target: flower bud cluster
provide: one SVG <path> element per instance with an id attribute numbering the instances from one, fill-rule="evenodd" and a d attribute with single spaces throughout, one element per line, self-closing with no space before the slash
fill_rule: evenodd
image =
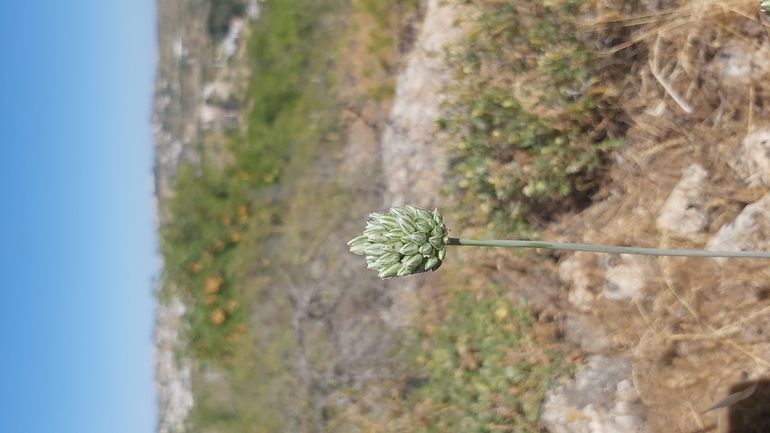
<path id="1" fill-rule="evenodd" d="M 392 207 L 389 212 L 372 213 L 363 234 L 348 242 L 351 252 L 366 256 L 368 268 L 378 271 L 378 276 L 383 279 L 414 274 L 438 269 L 444 259 L 449 241 L 446 227 L 438 210 L 430 212 L 418 207 L 408 205 L 404 207 Z"/>

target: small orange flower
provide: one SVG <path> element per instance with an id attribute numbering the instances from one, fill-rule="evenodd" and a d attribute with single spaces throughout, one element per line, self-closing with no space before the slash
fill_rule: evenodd
<path id="1" fill-rule="evenodd" d="M 220 290 L 223 283 L 223 279 L 219 277 L 207 277 L 204 281 L 204 293 L 209 294 L 216 294 Z"/>
<path id="2" fill-rule="evenodd" d="M 215 325 L 221 325 L 226 319 L 226 312 L 221 309 L 215 309 L 210 313 L 209 318 L 210 322 Z"/>

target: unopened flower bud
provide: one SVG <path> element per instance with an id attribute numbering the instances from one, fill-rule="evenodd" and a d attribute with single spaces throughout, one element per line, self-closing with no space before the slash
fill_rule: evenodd
<path id="1" fill-rule="evenodd" d="M 362 236 L 357 237 L 348 242 L 351 252 L 360 255 L 365 255 L 368 267 L 377 271 L 379 276 L 384 279 L 435 270 L 439 268 L 446 254 L 446 248 L 449 242 L 447 231 L 440 213 L 436 210 L 430 212 L 415 206 L 393 207 L 387 212 L 378 212 L 372 213 Z"/>

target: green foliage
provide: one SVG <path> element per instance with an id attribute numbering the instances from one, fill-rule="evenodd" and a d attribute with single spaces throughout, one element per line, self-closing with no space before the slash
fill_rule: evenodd
<path id="1" fill-rule="evenodd" d="M 287 431 L 284 421 L 287 412 L 285 407 L 276 407 L 276 402 L 290 401 L 285 394 L 289 391 L 289 387 L 279 382 L 290 376 L 292 365 L 286 362 L 286 353 L 293 349 L 294 335 L 276 325 L 272 330 L 277 338 L 269 344 L 255 348 L 253 339 L 245 338 L 236 342 L 231 366 L 226 375 L 214 365 L 206 365 L 202 368 L 220 379 L 207 378 L 203 375 L 193 375 L 193 388 L 195 395 L 195 405 L 189 415 L 188 421 L 191 425 L 191 431 L 266 432 Z M 282 385 L 276 386 L 276 382 Z"/>
<path id="2" fill-rule="evenodd" d="M 574 373 L 577 365 L 564 361 L 563 347 L 556 342 L 539 340 L 538 335 L 553 335 L 535 320 L 526 303 L 497 286 L 469 291 L 470 283 L 458 273 L 454 273 L 447 292 L 443 294 L 431 293 L 431 298 L 422 300 L 423 311 L 417 324 L 402 338 L 403 346 L 395 348 L 404 354 L 399 360 L 398 378 L 363 390 L 349 389 L 345 397 L 357 402 L 354 407 L 343 408 L 331 404 L 324 408 L 330 420 L 326 431 L 398 432 L 402 433 L 485 432 L 512 431 L 526 433 L 542 432 L 539 421 L 544 393 Z"/>
<path id="3" fill-rule="evenodd" d="M 407 13 L 415 13 L 419 6 L 419 0 L 360 0 L 354 3 L 358 9 L 370 15 L 383 30 L 393 28 L 389 20 L 389 16 L 394 8 L 398 8 Z"/>
<path id="4" fill-rule="evenodd" d="M 188 314 L 189 327 L 185 330 L 188 349 L 196 358 L 225 357 L 231 354 L 229 343 L 242 329 L 241 324 L 244 314 L 240 308 L 234 286 L 233 257 L 248 215 L 248 206 L 244 201 L 244 194 L 211 169 L 205 168 L 199 174 L 194 166 L 183 166 L 177 174 L 175 187 L 177 194 L 168 206 L 172 216 L 160 229 L 166 278 L 183 293 L 187 303 L 192 306 Z"/>
<path id="5" fill-rule="evenodd" d="M 265 1 L 265 17 L 256 23 L 248 46 L 252 75 L 248 96 L 251 108 L 246 118 L 248 129 L 245 139 L 234 143 L 238 169 L 247 173 L 261 173 L 261 179 L 268 184 L 277 180 L 291 157 L 297 154 L 297 146 L 315 145 L 321 138 L 323 131 L 333 128 L 334 116 L 324 115 L 333 109 L 327 93 L 332 80 L 327 74 L 332 59 L 324 52 L 329 30 L 320 18 L 331 10 L 329 1 L 288 0 Z M 305 157 L 312 157 L 313 152 L 300 152 Z"/>
<path id="6" fill-rule="evenodd" d="M 447 294 L 447 316 L 441 324 L 416 339 L 412 347 L 413 362 L 420 366 L 413 374 L 417 377 L 427 377 L 425 383 L 410 391 L 406 399 L 410 408 L 414 432 L 442 432 L 449 431 L 480 432 L 499 431 L 537 432 L 542 399 L 545 392 L 559 375 L 569 370 L 558 353 L 545 350 L 533 335 L 531 314 L 525 303 L 511 299 L 501 290 L 480 298 L 476 292 L 461 290 Z"/>
<path id="7" fill-rule="evenodd" d="M 407 28 L 411 28 L 411 23 L 418 15 L 419 0 L 360 0 L 353 3 L 357 10 L 367 15 L 374 22 L 368 29 L 366 52 L 377 60 L 370 63 L 365 70 L 365 76 L 372 79 L 378 83 L 369 89 L 369 95 L 378 102 L 393 96 L 395 90 L 394 65 L 404 44 L 409 44 L 408 35 L 401 33 Z"/>
<path id="8" fill-rule="evenodd" d="M 187 349 L 194 358 L 204 360 L 230 360 L 233 355 L 233 341 L 245 331 L 242 296 L 239 278 L 251 264 L 243 264 L 246 257 L 253 257 L 275 232 L 287 205 L 281 201 L 316 155 L 316 148 L 328 144 L 323 138 L 336 127 L 332 98 L 328 94 L 329 79 L 326 75 L 330 61 L 323 45 L 332 36 L 319 17 L 329 10 L 330 2 L 303 0 L 269 0 L 264 3 L 264 16 L 255 27 L 248 42 L 249 58 L 253 72 L 247 96 L 246 134 L 232 131 L 225 144 L 236 162 L 221 168 L 202 154 L 200 163 L 180 166 L 175 179 L 175 195 L 167 205 L 171 215 L 160 229 L 166 285 L 181 293 L 188 304 Z"/>
<path id="9" fill-rule="evenodd" d="M 210 35 L 214 41 L 220 41 L 228 32 L 231 19 L 235 17 L 242 17 L 245 12 L 246 0 L 211 0 L 208 19 L 208 30 Z"/>
<path id="10" fill-rule="evenodd" d="M 462 48 L 452 53 L 452 62 L 457 65 L 457 81 L 450 91 L 454 103 L 447 108 L 438 125 L 454 135 L 456 141 L 451 150 L 451 167 L 454 178 L 452 192 L 460 201 L 460 208 L 471 209 L 455 216 L 466 224 L 487 226 L 495 232 L 514 235 L 527 233 L 532 214 L 542 221 L 586 200 L 598 182 L 608 150 L 618 147 L 622 142 L 609 136 L 602 121 L 613 113 L 615 93 L 606 81 L 599 78 L 600 71 L 587 44 L 578 37 L 575 20 L 582 0 L 501 2 L 486 0 L 472 1 L 482 11 Z"/>

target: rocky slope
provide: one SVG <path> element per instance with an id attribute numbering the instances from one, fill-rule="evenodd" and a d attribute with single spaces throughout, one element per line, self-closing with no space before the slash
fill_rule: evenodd
<path id="1" fill-rule="evenodd" d="M 490 260 L 497 269 L 494 280 L 505 282 L 512 291 L 528 298 L 542 320 L 558 322 L 565 344 L 580 348 L 587 368 L 567 384 L 549 393 L 541 421 L 551 432 L 633 432 L 672 431 L 672 419 L 682 431 L 764 431 L 770 421 L 762 412 L 767 381 L 761 380 L 770 365 L 770 342 L 763 332 L 769 320 L 767 290 L 769 276 L 761 262 L 696 259 L 641 258 L 580 253 L 559 255 L 551 278 L 539 278 L 540 287 L 529 287 L 517 272 L 517 259 L 503 251 Z M 736 1 L 725 11 L 649 3 L 648 12 L 689 18 L 689 24 L 663 31 L 653 25 L 639 27 L 631 36 L 648 34 L 647 39 L 637 39 L 649 49 L 650 64 L 640 65 L 621 102 L 633 119 L 624 147 L 616 153 L 611 179 L 593 206 L 547 229 L 547 237 L 565 241 L 661 247 L 702 248 L 717 250 L 768 250 L 768 173 L 767 84 L 770 80 L 770 41 L 755 2 Z M 387 205 L 416 204 L 430 208 L 441 204 L 438 192 L 446 176 L 446 156 L 434 124 L 450 74 L 442 51 L 463 33 L 454 23 L 465 11 L 430 0 L 422 31 L 399 79 L 390 120 L 382 139 Z M 731 407 L 701 413 L 724 396 L 744 389 L 758 383 L 757 394 Z M 428 282 L 416 280 L 403 283 L 407 293 Z M 710 30 L 713 22 L 722 22 L 728 32 Z M 586 28 L 601 25 L 601 15 L 586 23 Z M 754 413 L 750 421 L 739 414 Z"/>

